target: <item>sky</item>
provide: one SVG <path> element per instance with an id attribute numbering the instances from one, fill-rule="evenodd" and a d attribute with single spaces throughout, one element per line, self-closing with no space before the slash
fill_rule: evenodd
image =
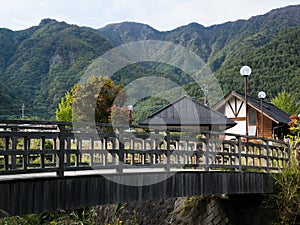
<path id="1" fill-rule="evenodd" d="M 101 28 L 108 24 L 129 21 L 144 23 L 149 25 L 158 30 L 163 31 L 171 30 L 181 26 L 186 25 L 192 22 L 196 22 L 205 26 L 209 26 L 239 19 L 248 19 L 253 16 L 264 14 L 274 9 L 290 5 L 296 5 L 300 4 L 300 0 L 202 0 L 0 0 L 0 27 L 15 30 L 22 30 L 39 24 L 42 19 L 49 18 L 59 21 L 65 21 L 66 23 L 95 28 Z"/>

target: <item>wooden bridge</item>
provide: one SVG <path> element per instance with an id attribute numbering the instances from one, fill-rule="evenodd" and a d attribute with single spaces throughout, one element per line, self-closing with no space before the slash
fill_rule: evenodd
<path id="1" fill-rule="evenodd" d="M 119 202 L 137 201 L 185 196 L 217 194 L 245 194 L 268 193 L 273 192 L 273 182 L 268 172 L 274 172 L 288 164 L 290 147 L 288 143 L 276 140 L 213 132 L 198 132 L 191 130 L 152 130 L 136 127 L 134 132 L 123 127 L 100 124 L 93 126 L 86 124 L 78 124 L 51 122 L 19 121 L 7 121 L 0 121 L 0 209 L 10 215 L 16 215 L 82 207 Z"/>

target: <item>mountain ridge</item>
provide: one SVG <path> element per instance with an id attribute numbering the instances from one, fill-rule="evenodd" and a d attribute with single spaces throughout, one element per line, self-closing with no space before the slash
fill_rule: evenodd
<path id="1" fill-rule="evenodd" d="M 252 17 L 248 20 L 240 20 L 214 25 L 207 27 L 194 22 L 169 31 L 159 31 L 146 24 L 129 22 L 110 24 L 102 28 L 96 29 L 69 24 L 51 19 L 43 19 L 40 24 L 21 31 L 13 31 L 4 28 L 0 28 L 0 116 L 4 118 L 11 114 L 17 115 L 20 110 L 20 105 L 25 103 L 28 114 L 49 118 L 54 115 L 54 110 L 63 94 L 71 88 L 80 78 L 89 64 L 98 57 L 114 47 L 134 41 L 147 40 L 157 40 L 166 41 L 181 45 L 196 53 L 206 62 L 219 81 L 222 88 L 225 93 L 231 90 L 241 90 L 243 86 L 243 81 L 241 77 L 237 76 L 240 66 L 246 64 L 252 67 L 254 74 L 270 73 L 275 77 L 281 74 L 280 81 L 290 83 L 290 87 L 285 85 L 287 90 L 293 92 L 296 96 L 300 97 L 296 84 L 298 81 L 297 74 L 299 74 L 299 49 L 300 5 L 295 5 L 273 10 L 266 14 Z M 168 68 L 161 65 L 152 64 L 143 69 L 141 65 L 136 66 L 132 69 L 128 68 L 120 72 L 123 76 L 117 81 L 127 83 L 143 75 L 153 74 L 155 70 L 164 71 L 161 73 L 172 75 L 176 74 L 179 85 L 186 85 L 186 79 L 180 79 L 186 75 L 176 69 Z M 252 76 L 249 85 L 249 94 L 255 96 L 259 88 L 263 88 L 266 84 L 262 85 L 262 75 Z M 268 78 L 269 91 L 268 96 L 274 96 L 278 92 L 276 82 Z M 188 90 L 198 101 L 203 96 L 195 90 Z M 273 56 L 276 61 L 264 59 Z"/>

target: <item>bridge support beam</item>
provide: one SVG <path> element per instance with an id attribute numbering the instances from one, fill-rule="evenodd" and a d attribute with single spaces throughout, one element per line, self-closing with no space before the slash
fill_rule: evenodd
<path id="1" fill-rule="evenodd" d="M 246 194 L 269 193 L 273 193 L 273 181 L 270 175 L 265 173 L 229 172 L 222 171 L 216 172 L 200 171 L 193 171 L 189 172 L 179 172 L 165 180 L 159 183 L 145 186 L 129 186 L 116 183 L 105 178 L 100 175 L 76 176 L 70 177 L 66 176 L 62 178 L 58 177 L 46 178 L 18 179 L 12 180 L 0 181 L 0 209 L 5 211 L 12 215 L 19 215 L 59 210 L 108 204 L 120 202 L 143 201 L 157 199 L 163 199 L 186 196 L 230 194 Z M 112 175 L 110 176 L 118 176 L 119 181 L 132 179 L 132 176 L 139 176 L 140 179 L 146 179 L 150 173 L 142 173 L 138 174 L 131 174 Z M 169 172 L 165 172 L 166 178 Z"/>

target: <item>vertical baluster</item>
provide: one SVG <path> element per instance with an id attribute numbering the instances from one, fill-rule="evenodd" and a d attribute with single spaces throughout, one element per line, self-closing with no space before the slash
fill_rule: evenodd
<path id="1" fill-rule="evenodd" d="M 269 172 L 269 165 L 270 167 L 269 162 L 269 153 L 270 147 L 269 146 L 269 142 L 270 141 L 266 140 L 266 162 L 267 172 Z"/>
<path id="2" fill-rule="evenodd" d="M 210 162 L 210 158 L 209 160 L 210 155 L 209 142 L 209 134 L 207 133 L 203 134 L 205 135 L 205 148 L 202 150 L 204 150 L 205 158 L 205 169 L 208 170 L 209 170 Z"/>
<path id="3" fill-rule="evenodd" d="M 108 137 L 104 137 L 103 140 L 103 147 L 104 147 L 103 149 L 105 150 L 103 154 L 102 155 L 103 164 L 104 166 L 108 164 Z"/>
<path id="4" fill-rule="evenodd" d="M 66 153 L 66 167 L 70 167 L 71 165 L 71 138 L 69 137 L 67 138 L 66 139 L 67 143 L 66 144 L 66 151 L 65 149 Z"/>
<path id="5" fill-rule="evenodd" d="M 10 156 L 6 155 L 4 157 L 4 167 L 5 171 L 8 171 L 9 169 L 9 157 Z M 9 137 L 5 137 L 5 147 L 4 145 L 5 151 L 10 151 L 10 145 L 9 147 L 10 143 L 10 139 Z"/>
<path id="6" fill-rule="evenodd" d="M 183 148 L 184 152 L 186 152 L 183 157 L 183 163 L 184 165 L 188 164 L 188 154 L 190 153 L 186 153 L 189 151 L 188 146 L 188 141 L 186 140 L 183 141 L 184 149 Z"/>
<path id="7" fill-rule="evenodd" d="M 95 152 L 94 154 L 95 150 L 94 152 L 95 147 L 94 144 L 94 139 L 92 138 L 90 138 L 90 152 L 91 150 L 89 164 L 90 166 L 94 166 L 94 158 Z"/>
<path id="8" fill-rule="evenodd" d="M 144 164 L 143 163 L 143 155 L 142 151 L 145 151 L 146 149 L 147 144 L 145 139 L 142 139 L 142 146 L 141 150 L 142 150 L 138 155 L 138 163 Z"/>
<path id="9" fill-rule="evenodd" d="M 194 164 L 197 164 L 197 154 L 196 156 L 197 148 L 197 140 L 194 140 L 193 145 L 193 151 L 192 162 L 190 163 Z"/>
<path id="10" fill-rule="evenodd" d="M 130 165 L 133 165 L 134 163 L 134 154 L 132 153 L 131 152 L 129 156 L 130 158 Z M 132 149 L 135 149 L 135 143 L 137 143 L 133 140 L 132 139 L 134 148 Z M 139 147 L 139 142 L 138 145 Z M 139 148 L 138 147 L 138 149 L 139 149 Z"/>
<path id="11" fill-rule="evenodd" d="M 16 128 L 12 128 L 12 133 L 13 135 L 11 139 L 12 141 L 12 146 L 11 151 L 12 149 L 11 162 L 11 169 L 16 169 L 17 167 L 16 162 L 17 164 L 16 159 L 16 154 L 14 153 L 17 149 L 17 142 L 18 140 L 16 136 L 14 136 L 17 131 L 17 129 Z"/>
<path id="12" fill-rule="evenodd" d="M 28 167 L 28 163 L 30 166 L 30 157 L 29 148 L 30 150 L 29 145 L 30 139 L 28 137 L 24 136 L 23 139 L 23 152 L 24 150 L 22 159 L 23 163 L 22 161 L 23 165 L 23 169 L 26 171 Z"/>
<path id="13" fill-rule="evenodd" d="M 52 154 L 52 163 L 58 167 L 59 163 L 58 162 L 58 158 L 59 152 L 58 152 L 59 150 L 57 146 L 57 141 L 59 141 L 57 138 L 55 139 L 53 139 L 53 150 L 57 153 L 57 157 L 55 154 Z"/>
<path id="14" fill-rule="evenodd" d="M 40 164 L 40 168 L 44 169 L 45 167 L 45 136 L 42 136 L 41 139 L 41 144 L 40 148 L 41 154 L 40 153 L 41 157 Z"/>
<path id="15" fill-rule="evenodd" d="M 77 150 L 75 154 L 76 158 L 75 156 L 75 167 L 79 167 L 80 163 L 80 155 L 79 151 L 80 153 L 82 149 L 82 140 L 83 139 L 79 138 L 77 140 Z"/>
<path id="16" fill-rule="evenodd" d="M 122 129 L 120 129 L 119 132 L 119 136 L 118 140 L 119 144 L 118 148 L 119 146 L 118 157 L 118 161 L 117 172 L 122 173 L 123 171 L 124 154 L 124 145 L 123 141 L 124 137 L 123 136 Z"/>
<path id="17" fill-rule="evenodd" d="M 241 171 L 242 169 L 242 152 L 241 154 L 242 150 L 242 146 L 243 148 L 242 144 L 242 140 L 240 136 L 238 136 L 238 153 L 239 157 L 238 164 L 238 170 Z"/>
<path id="18" fill-rule="evenodd" d="M 171 148 L 170 150 L 171 144 L 170 146 L 171 136 L 170 131 L 171 130 L 167 129 L 166 133 L 167 143 L 167 147 L 166 145 L 167 149 L 167 153 L 166 155 L 167 157 L 166 164 L 167 162 L 166 169 L 168 172 L 170 169 L 170 160 Z"/>

